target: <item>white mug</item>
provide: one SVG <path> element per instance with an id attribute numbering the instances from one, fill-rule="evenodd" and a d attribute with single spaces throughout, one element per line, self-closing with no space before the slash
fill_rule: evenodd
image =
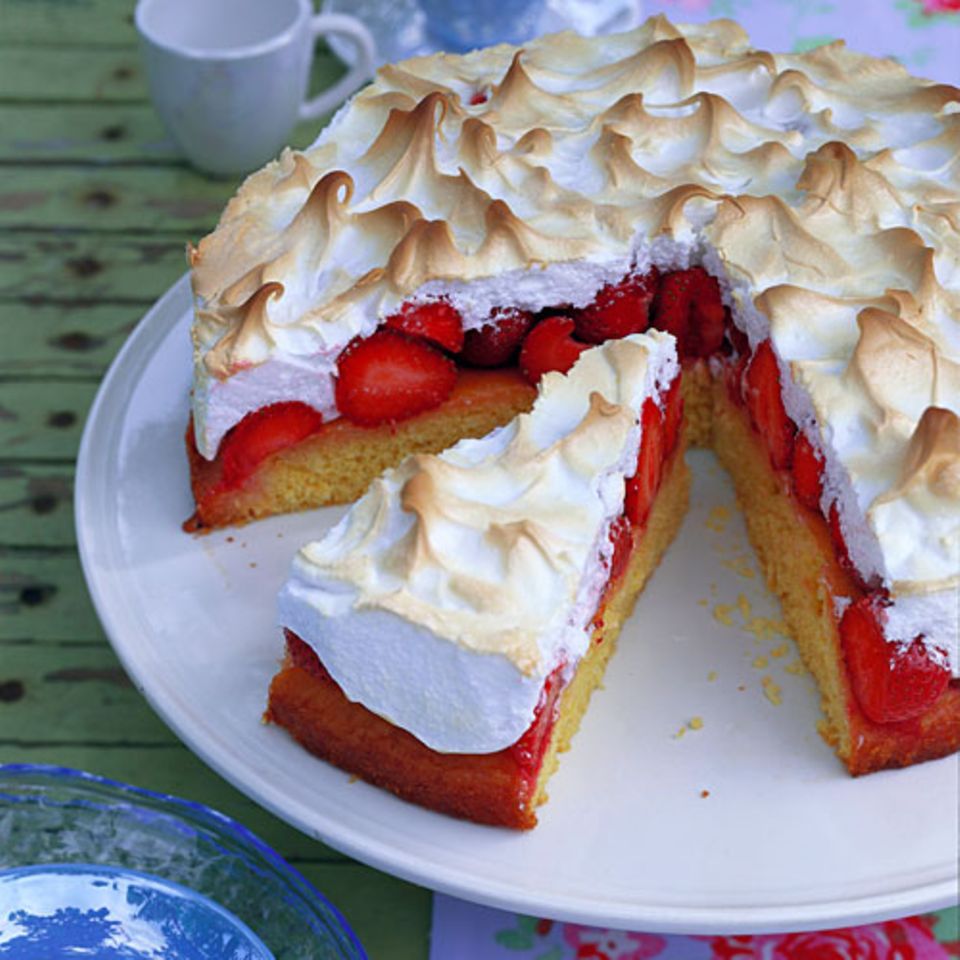
<path id="1" fill-rule="evenodd" d="M 335 107 L 371 76 L 375 53 L 373 37 L 359 20 L 346 14 L 314 14 L 310 0 L 139 0 L 134 16 L 152 100 L 170 134 L 194 166 L 218 174 L 253 171 L 280 151 L 298 120 L 315 118 Z M 351 69 L 339 82 L 315 98 L 305 100 L 316 37 L 327 32 L 350 40 L 357 50 Z"/>

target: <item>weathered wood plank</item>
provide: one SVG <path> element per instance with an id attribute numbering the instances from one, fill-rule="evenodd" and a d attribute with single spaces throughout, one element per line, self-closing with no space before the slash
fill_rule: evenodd
<path id="1" fill-rule="evenodd" d="M 98 381 L 145 310 L 145 305 L 87 304 L 64 303 L 39 305 L 0 302 L 0 327 L 4 340 L 4 350 L 0 356 L 0 377 L 12 379 L 74 377 Z M 21 263 L 24 274 L 35 273 L 37 279 L 27 287 L 38 295 L 43 272 Z M 147 298 L 153 299 L 164 287 L 163 281 L 154 277 L 144 291 Z M 13 275 L 15 267 L 5 267 L 0 252 L 0 277 Z M 56 260 L 58 255 L 51 253 L 51 276 L 57 276 Z M 65 273 L 70 273 L 68 255 L 61 266 Z M 78 288 L 86 278 L 78 277 L 73 282 Z M 0 457 L 15 455 L 4 451 L 0 442 Z M 114 273 L 113 266 L 105 266 L 104 271 Z M 160 265 L 156 268 L 162 273 L 168 267 Z M 136 267 L 130 267 L 134 274 L 140 273 Z M 5 244 L 7 238 L 0 241 L 0 249 Z M 16 289 L 15 280 L 11 280 L 11 288 Z M 87 255 L 78 251 L 78 259 Z M 67 279 L 67 289 L 73 289 Z"/>
<path id="2" fill-rule="evenodd" d="M 0 104 L 0 129 L 11 132 L 0 140 L 0 160 L 29 161 L 55 159 L 105 162 L 121 160 L 180 161 L 181 155 L 175 143 L 169 138 L 153 108 L 148 104 L 118 105 L 71 105 L 53 104 L 48 106 Z"/>
<path id="3" fill-rule="evenodd" d="M 140 58 L 135 48 L 102 49 L 57 46 L 6 46 L 6 37 L 0 34 L 0 103 L 28 102 L 35 105 L 46 102 L 58 104 L 94 101 L 111 103 L 148 102 L 149 98 Z M 311 90 L 320 90 L 334 82 L 346 68 L 322 41 L 317 46 L 311 73 Z M 0 0 L 1 9 L 6 0 Z"/>
<path id="4" fill-rule="evenodd" d="M 54 553 L 47 555 L 32 555 L 0 547 L 0 641 L 32 641 L 63 644 L 88 644 L 92 642 L 104 642 L 104 634 L 88 594 L 78 556 L 74 553 Z"/>
<path id="5" fill-rule="evenodd" d="M 135 163 L 162 163 L 186 166 L 186 161 L 178 147 L 165 130 L 159 117 L 149 103 L 125 104 L 4 104 L 0 100 L 0 130 L 11 131 L 12 135 L 0 138 L 0 162 L 78 162 L 104 164 L 112 162 Z M 299 124 L 287 138 L 294 147 L 303 148 L 311 143 L 324 124 L 314 120 Z"/>
<path id="6" fill-rule="evenodd" d="M 112 50 L 33 46 L 1 46 L 0 51 L 0 102 L 67 102 L 100 100 L 117 102 L 146 101 L 148 96 L 138 53 L 134 48 Z M 7 38 L 0 36 L 0 43 Z"/>
<path id="7" fill-rule="evenodd" d="M 175 234 L 144 237 L 90 233 L 8 232 L 0 234 L 0 299 L 15 298 L 36 302 L 45 300 L 70 301 L 130 300 L 149 304 L 167 289 L 187 268 L 184 237 Z M 55 314 L 42 317 L 31 317 L 29 327 L 46 327 L 49 322 L 56 323 Z M 3 323 L 8 323 L 8 309 L 3 309 Z M 0 362 L 1 368 L 7 359 L 6 355 Z M 44 336 L 41 329 L 36 336 Z"/>
<path id="8" fill-rule="evenodd" d="M 105 643 L 101 646 L 65 647 L 37 644 L 3 646 L 0 661 L 0 690 L 7 690 L 6 698 L 0 696 L 0 743 L 23 742 L 53 742 L 64 745 L 93 742 L 130 744 L 147 749 L 155 745 L 177 743 L 177 738 L 148 706 L 123 669 L 109 645 Z M 14 684 L 21 695 L 10 696 Z"/>
<path id="9" fill-rule="evenodd" d="M 70 547 L 75 543 L 74 517 L 72 505 L 73 487 L 73 469 L 57 466 L 33 465 L 25 466 L 0 463 L 0 542 L 4 547 L 17 546 Z"/>
<path id="10" fill-rule="evenodd" d="M 129 0 L 32 0 L 0 0 L 0 37 L 4 43 L 12 45 L 49 44 L 100 46 L 121 45 L 132 46 L 136 45 L 136 33 L 133 23 L 133 1 Z"/>
<path id="11" fill-rule="evenodd" d="M 239 182 L 239 177 L 219 179 L 205 177 L 185 167 L 115 168 L 59 168 L 54 171 L 40 167 L 14 167 L 4 171 L 0 184 L 0 226 L 65 227 L 105 230 L 127 229 L 141 232 L 156 230 L 180 232 L 186 237 L 199 238 L 214 226 L 221 210 Z"/>
<path id="12" fill-rule="evenodd" d="M 76 457 L 84 421 L 95 394 L 97 384 L 88 382 L 62 382 L 53 387 L 49 382 L 0 382 L 0 459 L 20 459 L 56 461 L 71 460 Z"/>

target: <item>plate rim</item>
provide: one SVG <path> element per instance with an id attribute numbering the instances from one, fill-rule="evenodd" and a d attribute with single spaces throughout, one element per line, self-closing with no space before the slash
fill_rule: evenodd
<path id="1" fill-rule="evenodd" d="M 323 815 L 309 819 L 299 810 L 301 803 L 291 806 L 269 782 L 251 781 L 243 768 L 237 769 L 215 739 L 209 743 L 191 727 L 189 716 L 181 716 L 168 690 L 141 677 L 135 649 L 124 642 L 116 608 L 96 573 L 88 516 L 93 500 L 86 495 L 98 467 L 91 452 L 95 444 L 109 438 L 111 425 L 119 430 L 125 417 L 110 410 L 108 400 L 126 375 L 130 356 L 138 358 L 137 370 L 146 370 L 150 363 L 150 346 L 160 343 L 172 329 L 184 321 L 184 311 L 176 312 L 173 306 L 183 297 L 186 311 L 192 301 L 188 272 L 183 274 L 145 313 L 128 336 L 103 377 L 86 418 L 76 464 L 74 503 L 77 545 L 87 589 L 109 643 L 140 694 L 187 748 L 238 790 L 294 828 L 371 867 L 426 888 L 491 907 L 600 926 L 664 933 L 729 934 L 792 932 L 861 924 L 943 908 L 954 904 L 960 872 L 951 873 L 947 864 L 947 875 L 893 892 L 870 893 L 841 900 L 795 902 L 763 906 L 705 906 L 641 905 L 606 898 L 590 903 L 568 894 L 545 896 L 498 881 L 485 880 L 482 889 L 460 870 L 435 862 L 427 863 L 409 851 L 364 836 L 363 832 Z M 169 324 L 164 323 L 168 311 L 172 313 Z"/>

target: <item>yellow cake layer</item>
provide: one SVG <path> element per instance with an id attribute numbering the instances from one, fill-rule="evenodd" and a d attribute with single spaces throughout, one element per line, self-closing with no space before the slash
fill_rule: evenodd
<path id="1" fill-rule="evenodd" d="M 534 808 L 547 800 L 546 783 L 558 767 L 560 753 L 568 750 L 588 706 L 593 691 L 601 684 L 607 664 L 615 650 L 617 639 L 626 620 L 630 617 L 638 596 L 677 533 L 687 511 L 690 487 L 690 472 L 683 455 L 684 444 L 680 443 L 666 465 L 663 480 L 652 507 L 646 526 L 634 533 L 635 545 L 622 578 L 611 592 L 602 613 L 602 622 L 594 629 L 589 650 L 578 664 L 574 677 L 562 693 L 558 716 L 538 779 L 533 801 Z"/>

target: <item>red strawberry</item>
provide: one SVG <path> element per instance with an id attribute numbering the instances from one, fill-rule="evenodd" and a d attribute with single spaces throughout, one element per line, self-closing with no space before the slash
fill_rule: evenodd
<path id="1" fill-rule="evenodd" d="M 678 374 L 667 392 L 664 404 L 664 438 L 663 445 L 665 458 L 671 453 L 679 440 L 683 409 L 683 399 L 681 385 L 681 375 Z"/>
<path id="2" fill-rule="evenodd" d="M 757 348 L 746 370 L 744 385 L 744 398 L 754 425 L 766 442 L 772 464 L 777 469 L 787 469 L 790 464 L 795 429 L 785 410 L 780 388 L 779 368 L 769 340 L 765 340 Z"/>
<path id="3" fill-rule="evenodd" d="M 828 517 L 828 523 L 834 545 L 840 565 L 856 579 L 860 580 L 859 575 L 851 560 L 841 527 L 838 506 L 835 500 L 829 508 Z"/>
<path id="4" fill-rule="evenodd" d="M 795 440 L 793 455 L 792 470 L 795 494 L 802 504 L 818 512 L 822 493 L 822 477 L 823 461 L 805 434 L 799 430 Z"/>
<path id="5" fill-rule="evenodd" d="M 530 726 L 520 739 L 505 750 L 515 761 L 522 772 L 529 776 L 534 776 L 538 774 L 545 755 L 550 733 L 557 716 L 557 701 L 565 686 L 562 680 L 563 664 L 547 676 Z"/>
<path id="6" fill-rule="evenodd" d="M 564 373 L 571 368 L 579 356 L 589 346 L 573 339 L 574 321 L 568 317 L 557 315 L 543 320 L 530 330 L 523 343 L 519 357 L 519 366 L 524 377 L 532 384 L 536 385 L 545 372 L 556 371 Z"/>
<path id="7" fill-rule="evenodd" d="M 724 329 L 726 342 L 724 352 L 727 354 L 734 353 L 739 357 L 744 357 L 749 354 L 749 341 L 745 332 L 738 327 L 733 321 L 729 309 L 724 307 Z"/>
<path id="8" fill-rule="evenodd" d="M 488 93 L 484 90 L 478 90 L 470 97 L 469 104 L 474 106 L 484 104 L 488 99 Z"/>
<path id="9" fill-rule="evenodd" d="M 437 406 L 448 398 L 455 385 L 457 376 L 455 364 L 436 348 L 425 342 L 389 329 L 382 329 L 365 339 L 355 339 L 340 356 L 335 392 L 337 407 L 341 414 L 353 422 L 364 425 L 374 425 L 404 419 Z"/>
<path id="10" fill-rule="evenodd" d="M 420 337 L 432 341 L 447 350 L 454 353 L 458 352 L 465 342 L 460 313 L 446 301 L 438 300 L 416 304 L 404 303 L 399 312 L 386 319 L 385 326 L 390 329 L 398 330 L 411 336 Z"/>
<path id="11" fill-rule="evenodd" d="M 724 333 L 724 309 L 717 281 L 700 266 L 665 274 L 661 279 L 659 291 L 653 305 L 652 324 L 659 329 L 672 333 L 678 339 L 678 349 L 682 358 L 710 356 L 720 348 Z"/>
<path id="12" fill-rule="evenodd" d="M 846 609 L 840 627 L 843 649 L 856 698 L 867 717 L 878 723 L 890 723 L 915 718 L 926 712 L 940 697 L 950 681 L 950 673 L 944 663 L 934 661 L 922 637 L 918 637 L 907 647 L 885 640 L 881 625 L 886 621 L 883 598 L 874 595 L 862 597 Z"/>
<path id="13" fill-rule="evenodd" d="M 649 514 L 661 477 L 664 454 L 664 422 L 663 415 L 654 399 L 648 398 L 644 404 L 641 417 L 642 433 L 636 473 L 627 480 L 624 509 L 625 514 L 632 523 L 640 525 L 645 522 Z"/>
<path id="14" fill-rule="evenodd" d="M 533 316 L 528 312 L 510 308 L 504 309 L 495 309 L 487 322 L 481 327 L 466 332 L 460 357 L 463 362 L 480 367 L 495 367 L 505 365 L 512 361 L 523 340 L 533 323 Z"/>
<path id="15" fill-rule="evenodd" d="M 242 484 L 266 458 L 283 449 L 299 442 L 318 430 L 324 421 L 322 415 L 307 404 L 300 402 L 280 402 L 262 408 L 248 414 L 225 435 L 219 452 L 222 468 L 220 484 L 222 488 L 233 488 Z"/>
<path id="16" fill-rule="evenodd" d="M 575 313 L 575 334 L 585 342 L 596 344 L 608 339 L 619 338 L 646 330 L 648 323 L 648 310 L 656 292 L 659 279 L 659 271 L 654 267 L 647 274 L 640 276 L 635 275 L 627 277 L 619 283 L 605 286 L 599 292 L 593 302 Z"/>

